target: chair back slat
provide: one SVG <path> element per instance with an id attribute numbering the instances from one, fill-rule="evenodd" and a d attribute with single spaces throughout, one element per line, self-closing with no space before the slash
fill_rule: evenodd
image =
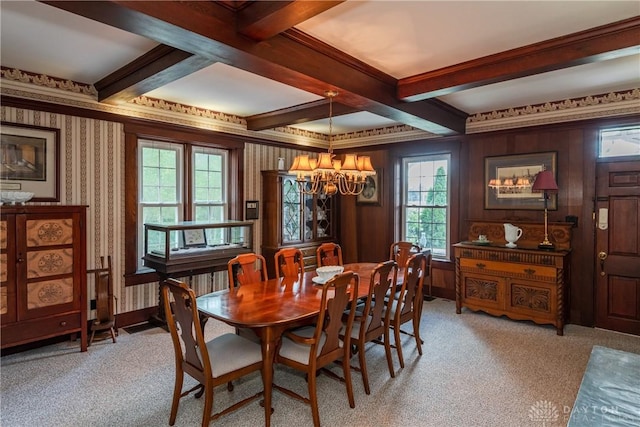
<path id="1" fill-rule="evenodd" d="M 279 277 L 286 277 L 288 278 L 297 277 L 304 272 L 304 257 L 302 251 L 297 248 L 283 248 L 276 252 L 274 256 L 276 276 Z"/>
<path id="2" fill-rule="evenodd" d="M 228 263 L 228 270 L 229 284 L 230 288 L 235 288 L 244 284 L 266 281 L 267 277 L 266 263 L 263 256 L 253 253 L 241 254 L 232 259 Z"/>
<path id="3" fill-rule="evenodd" d="M 411 255 L 420 252 L 421 248 L 417 245 L 410 242 L 404 241 L 400 241 L 392 244 L 390 248 L 390 252 L 389 259 L 396 261 L 396 262 L 401 269 L 405 267 L 408 260 Z"/>
<path id="4" fill-rule="evenodd" d="M 320 266 L 343 265 L 342 253 L 340 245 L 335 243 L 327 242 L 329 243 L 324 243 L 319 246 L 316 252 L 317 254 L 317 265 Z"/>
<path id="5" fill-rule="evenodd" d="M 376 301 L 382 302 L 396 284 L 397 280 L 398 265 L 395 261 L 391 260 L 378 264 L 373 271 L 370 281 L 369 293 L 365 302 L 363 317 L 370 316 L 370 321 L 366 328 L 361 327 L 360 334 L 364 336 L 370 331 L 380 328 L 383 320 L 382 318 L 385 311 L 385 304 L 381 303 L 375 304 Z"/>
<path id="6" fill-rule="evenodd" d="M 398 314 L 402 316 L 412 312 L 416 309 L 422 308 L 418 302 L 422 297 L 422 286 L 424 281 L 426 270 L 426 264 L 427 258 L 424 253 L 420 252 L 411 256 L 407 261 L 404 276 L 403 284 L 401 290 L 400 301 L 401 307 Z"/>
<path id="7" fill-rule="evenodd" d="M 197 309 L 195 292 L 184 283 L 174 279 L 167 279 L 161 287 L 164 294 L 165 314 L 174 345 L 176 364 L 195 378 L 203 380 L 211 375 L 211 368 L 209 363 L 202 363 L 203 359 L 209 361 L 208 351 L 204 339 Z"/>
<path id="8" fill-rule="evenodd" d="M 315 342 L 320 343 L 321 334 L 325 333 L 325 342 L 319 354 L 318 359 L 325 357 L 335 358 L 336 351 L 343 354 L 344 350 L 341 344 L 340 333 L 343 327 L 342 317 L 344 312 L 348 307 L 353 297 L 357 296 L 359 281 L 359 276 L 350 271 L 335 276 L 323 285 L 321 305 L 315 335 Z M 347 331 L 351 330 L 353 323 L 355 311 L 351 310 L 348 317 L 347 324 Z M 347 333 L 344 345 L 349 345 L 349 337 Z M 310 357 L 315 357 L 313 350 Z"/>

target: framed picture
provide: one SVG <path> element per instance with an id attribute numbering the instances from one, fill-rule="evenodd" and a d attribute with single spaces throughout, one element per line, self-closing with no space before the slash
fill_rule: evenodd
<path id="1" fill-rule="evenodd" d="M 60 130 L 58 129 L 2 122 L 0 137 L 0 190 L 5 191 L 25 191 L 34 193 L 33 201 L 59 201 L 59 161 L 60 157 L 59 142 Z"/>
<path id="2" fill-rule="evenodd" d="M 374 205 L 381 206 L 382 196 L 382 188 L 380 184 L 383 182 L 382 177 L 382 169 L 376 169 L 376 175 L 368 176 L 362 192 L 358 195 L 356 200 L 357 204 L 361 204 Z"/>
<path id="3" fill-rule="evenodd" d="M 207 243 L 205 234 L 204 229 L 185 229 L 183 231 L 184 247 L 199 247 L 206 246 Z"/>
<path id="4" fill-rule="evenodd" d="M 491 157 L 485 157 L 485 179 L 484 183 L 485 193 L 485 209 L 544 210 L 544 197 L 542 193 L 535 193 L 531 190 L 537 173 L 543 170 L 552 170 L 557 183 L 557 152 L 544 152 L 528 154 Z M 557 194 L 549 194 L 548 209 L 557 210 Z"/>

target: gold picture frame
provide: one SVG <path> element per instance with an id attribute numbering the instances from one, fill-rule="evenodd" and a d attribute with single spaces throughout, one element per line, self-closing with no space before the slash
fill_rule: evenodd
<path id="1" fill-rule="evenodd" d="M 544 197 L 542 193 L 533 193 L 531 190 L 536 174 L 542 170 L 552 170 L 557 183 L 557 152 L 543 152 L 529 154 L 485 157 L 485 178 L 484 182 L 485 194 L 485 209 L 532 210 L 544 210 Z M 549 194 L 548 210 L 557 210 L 557 194 Z"/>
<path id="2" fill-rule="evenodd" d="M 381 169 L 376 169 L 376 175 L 368 176 L 363 191 L 357 195 L 356 202 L 361 205 L 371 205 L 382 206 L 382 188 L 381 183 L 383 182 L 382 178 L 383 170 Z"/>

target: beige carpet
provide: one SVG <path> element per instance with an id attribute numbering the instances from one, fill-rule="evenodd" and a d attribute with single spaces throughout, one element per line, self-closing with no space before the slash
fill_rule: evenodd
<path id="1" fill-rule="evenodd" d="M 359 372 L 353 375 L 357 408 L 349 409 L 343 384 L 323 374 L 318 379 L 321 423 L 325 426 L 543 426 L 530 412 L 536 404 L 554 405 L 560 414 L 556 422 L 545 421 L 545 426 L 565 426 L 594 344 L 640 354 L 640 338 L 606 331 L 572 325 L 567 326 L 563 337 L 557 336 L 553 327 L 513 321 L 464 310 L 461 315 L 456 315 L 454 302 L 438 299 L 425 303 L 421 329 L 425 341 L 423 357 L 419 357 L 414 344 L 405 336 L 405 368 L 401 371 L 395 357 L 397 373 L 395 380 L 389 377 L 382 346 L 371 345 L 367 352 L 372 394 L 365 396 Z M 157 328 L 131 334 L 122 331 L 115 345 L 110 340 L 95 342 L 86 353 L 79 353 L 77 343 L 63 343 L 2 357 L 0 368 L 1 390 L 0 426 L 163 426 L 168 424 L 174 375 L 174 362 L 169 334 Z M 310 407 L 274 391 L 272 425 L 301 427 L 312 425 Z M 213 423 L 219 426 L 256 426 L 264 424 L 263 408 L 256 401 L 240 410 Z M 262 387 L 258 374 L 236 384 L 235 392 L 229 393 L 223 388 L 217 389 L 214 405 L 217 409 L 232 399 L 251 394 Z M 176 426 L 199 426 L 203 401 L 188 396 L 181 402 Z M 302 392 L 306 392 L 306 383 L 300 374 L 277 367 L 274 381 Z M 207 336 L 233 330 L 224 324 L 210 321 L 207 327 Z"/>

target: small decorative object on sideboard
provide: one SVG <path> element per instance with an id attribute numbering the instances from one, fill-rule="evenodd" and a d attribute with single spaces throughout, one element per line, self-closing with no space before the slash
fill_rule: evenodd
<path id="1" fill-rule="evenodd" d="M 558 186 L 556 182 L 552 171 L 547 170 L 543 170 L 537 174 L 531 191 L 542 191 L 544 199 L 544 225 L 545 223 L 544 240 L 537 246 L 541 249 L 553 250 L 555 246 L 548 238 L 548 205 L 549 193 L 558 193 Z"/>
<path id="2" fill-rule="evenodd" d="M 505 223 L 504 226 L 505 235 L 505 239 L 508 243 L 505 246 L 509 248 L 515 248 L 518 246 L 514 243 L 522 236 L 523 231 L 522 229 L 509 223 Z"/>
<path id="3" fill-rule="evenodd" d="M 2 191 L 0 194 L 0 204 L 8 203 L 12 205 L 19 203 L 23 205 L 28 201 L 34 196 L 34 192 L 14 191 Z"/>

